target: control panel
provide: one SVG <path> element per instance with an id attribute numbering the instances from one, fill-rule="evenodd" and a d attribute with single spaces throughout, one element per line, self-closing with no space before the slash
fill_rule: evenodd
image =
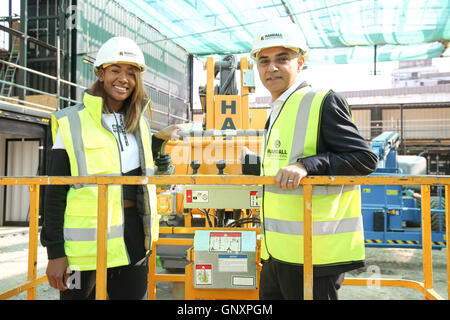
<path id="1" fill-rule="evenodd" d="M 238 209 L 259 209 L 258 197 L 260 193 L 260 186 L 244 186 L 238 185 L 234 186 L 218 185 L 186 185 L 183 190 L 184 208 L 199 208 L 206 209 L 210 208 L 215 209 L 227 209 L 231 208 Z"/>
<path id="2" fill-rule="evenodd" d="M 219 230 L 196 230 L 194 237 L 194 288 L 222 289 L 256 289 L 257 282 L 256 249 L 256 231 L 241 231 L 238 229 L 231 231 Z"/>

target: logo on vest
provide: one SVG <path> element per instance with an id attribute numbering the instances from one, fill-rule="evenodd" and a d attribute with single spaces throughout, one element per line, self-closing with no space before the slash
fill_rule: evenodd
<path id="1" fill-rule="evenodd" d="M 275 148 L 279 148 L 281 145 L 281 141 L 278 139 L 277 138 L 274 142 L 274 144 Z"/>
<path id="2" fill-rule="evenodd" d="M 281 142 L 279 139 L 275 139 L 273 143 L 272 144 L 272 148 L 268 148 L 267 151 L 267 155 L 269 158 L 273 158 L 281 160 L 286 160 L 288 155 L 287 150 L 285 149 L 281 149 Z"/>

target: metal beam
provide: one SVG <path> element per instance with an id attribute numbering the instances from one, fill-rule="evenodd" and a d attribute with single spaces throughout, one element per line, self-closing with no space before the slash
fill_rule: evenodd
<path id="1" fill-rule="evenodd" d="M 30 36 L 26 36 L 23 32 L 10 28 L 0 24 L 0 30 L 3 31 L 7 32 L 21 38 L 34 43 L 45 48 L 56 52 L 57 48 L 56 47 L 42 41 Z M 65 51 L 61 50 L 61 54 L 65 55 Z"/>

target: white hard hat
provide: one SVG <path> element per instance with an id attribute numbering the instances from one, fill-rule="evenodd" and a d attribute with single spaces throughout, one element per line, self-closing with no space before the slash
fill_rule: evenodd
<path id="1" fill-rule="evenodd" d="M 141 69 L 142 73 L 146 70 L 146 66 L 144 56 L 141 50 L 133 40 L 129 38 L 123 37 L 113 37 L 104 43 L 98 51 L 94 65 L 94 71 L 97 76 L 99 69 L 103 66 L 116 63 L 126 63 L 134 65 Z"/>
<path id="2" fill-rule="evenodd" d="M 272 47 L 285 47 L 306 55 L 309 50 L 302 32 L 301 29 L 288 18 L 280 18 L 276 20 L 269 20 L 263 23 L 263 24 L 256 33 L 255 36 L 250 54 L 252 59 L 257 60 L 257 56 L 261 49 Z"/>

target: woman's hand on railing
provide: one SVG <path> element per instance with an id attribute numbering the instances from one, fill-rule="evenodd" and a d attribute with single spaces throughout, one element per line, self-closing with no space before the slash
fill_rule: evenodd
<path id="1" fill-rule="evenodd" d="M 50 259 L 47 266 L 46 273 L 50 286 L 61 291 L 64 291 L 68 289 L 66 282 L 69 277 L 69 273 L 67 273 L 68 263 L 67 256 L 54 259 Z"/>
<path id="2" fill-rule="evenodd" d="M 156 133 L 155 132 L 155 137 L 159 138 L 160 139 L 168 141 L 169 140 L 174 140 L 174 141 L 178 140 L 182 140 L 182 137 L 177 134 L 178 131 L 182 129 L 178 126 L 176 125 L 172 125 L 162 129 Z"/>

